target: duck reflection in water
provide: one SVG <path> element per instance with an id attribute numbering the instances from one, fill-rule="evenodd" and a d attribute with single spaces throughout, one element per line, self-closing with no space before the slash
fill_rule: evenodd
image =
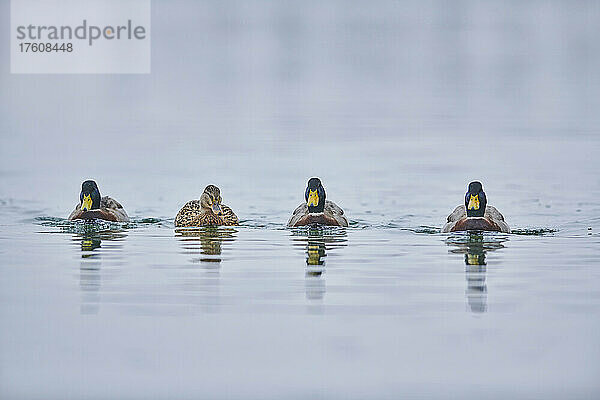
<path id="1" fill-rule="evenodd" d="M 486 255 L 488 251 L 494 251 L 504 247 L 503 242 L 507 241 L 508 237 L 504 235 L 490 234 L 484 234 L 481 232 L 468 232 L 464 234 L 451 235 L 446 241 L 447 245 L 457 247 L 450 250 L 451 253 L 464 254 L 465 270 L 465 275 L 467 286 L 465 294 L 468 305 L 472 313 L 483 313 L 487 311 L 487 285 L 486 281 L 487 267 Z"/>
<path id="2" fill-rule="evenodd" d="M 306 252 L 305 289 L 306 293 L 306 298 L 310 300 L 323 300 L 326 290 L 324 274 L 325 270 L 327 251 L 347 246 L 347 234 L 345 228 L 329 227 L 318 227 L 297 228 L 292 231 L 292 239 L 294 246 L 304 248 Z"/>
<path id="3" fill-rule="evenodd" d="M 175 229 L 176 236 L 180 241 L 185 254 L 197 256 L 191 259 L 191 262 L 198 263 L 217 263 L 213 266 L 218 269 L 218 265 L 222 260 L 221 255 L 223 246 L 229 244 L 235 240 L 238 231 L 234 228 L 219 226 L 220 227 L 205 226 L 207 227 L 187 228 Z"/>
<path id="4" fill-rule="evenodd" d="M 205 312 L 214 313 L 220 312 L 222 302 L 220 276 L 221 261 L 223 261 L 222 253 L 227 254 L 228 249 L 236 238 L 238 230 L 227 226 L 203 226 L 205 227 L 179 228 L 175 229 L 175 237 L 179 242 L 182 249 L 181 253 L 190 258 L 189 262 L 200 265 L 200 269 L 195 265 L 191 269 L 188 265 L 171 272 L 178 275 L 178 285 L 188 304 L 196 306 Z"/>
<path id="5" fill-rule="evenodd" d="M 119 242 L 123 240 L 127 235 L 121 231 L 103 231 L 101 232 L 87 232 L 83 234 L 77 234 L 72 237 L 73 243 L 79 245 L 81 250 L 80 275 L 80 288 L 82 296 L 82 300 L 80 310 L 81 314 L 98 314 L 101 300 L 101 294 L 102 278 L 101 274 L 102 264 L 102 256 L 116 248 L 119 249 L 123 246 Z M 106 246 L 106 241 L 111 242 L 110 246 Z M 115 256 L 110 258 L 115 261 Z M 105 246 L 102 245 L 104 240 Z"/>

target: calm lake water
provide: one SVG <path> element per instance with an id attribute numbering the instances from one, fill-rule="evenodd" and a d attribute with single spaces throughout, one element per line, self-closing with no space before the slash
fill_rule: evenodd
<path id="1" fill-rule="evenodd" d="M 600 11 L 596 2 L 508 3 L 385 2 L 363 3 L 329 2 L 153 2 L 151 75 L 10 75 L 8 61 L 0 64 L 0 398 L 146 399 L 151 398 L 499 398 L 590 399 L 600 397 L 600 113 L 600 43 L 597 39 Z M 514 234 L 439 234 L 446 217 L 462 200 L 469 180 L 482 180 L 490 203 L 503 213 Z M 321 176 L 329 198 L 344 208 L 352 224 L 346 229 L 291 230 L 284 227 L 311 176 Z M 186 201 L 198 197 L 209 182 L 220 186 L 223 199 L 241 218 L 240 227 L 175 230 L 172 219 Z M 64 220 L 77 202 L 82 180 L 95 178 L 102 194 L 117 198 L 133 218 L 129 224 L 73 223 Z M 0 51 L 8 55 L 8 32 L 1 32 Z M 1 1 L 0 13 L 8 13 L 9 1 Z"/>

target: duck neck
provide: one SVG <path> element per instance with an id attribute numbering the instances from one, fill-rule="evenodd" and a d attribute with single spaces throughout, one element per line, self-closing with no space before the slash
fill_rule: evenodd
<path id="1" fill-rule="evenodd" d="M 318 202 L 320 203 L 316 206 L 308 206 L 309 213 L 321 213 L 324 211 L 324 207 L 325 201 L 326 200 L 322 199 Z"/>

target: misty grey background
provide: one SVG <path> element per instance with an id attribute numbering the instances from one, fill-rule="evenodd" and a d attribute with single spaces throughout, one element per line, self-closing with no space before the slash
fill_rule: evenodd
<path id="1" fill-rule="evenodd" d="M 153 1 L 152 6 L 152 73 L 147 75 L 11 75 L 9 60 L 9 1 L 0 1 L 0 227 L 0 398 L 142 398 L 155 397 L 268 398 L 420 398 L 474 397 L 489 398 L 594 398 L 598 395 L 600 299 L 598 295 L 600 250 L 599 108 L 600 104 L 600 3 L 595 1 L 420 2 L 296 1 Z M 472 277 L 461 249 L 444 235 L 424 233 L 441 226 L 450 210 L 461 202 L 469 180 L 481 179 L 491 203 L 500 209 L 513 229 L 558 229 L 550 236 L 492 236 L 483 277 L 487 285 L 479 309 L 471 304 Z M 328 245 L 326 272 L 316 280 L 306 272 L 306 239 L 297 240 L 283 225 L 302 197 L 307 178 L 321 176 L 329 197 L 345 209 L 354 226 L 337 239 L 346 245 Z M 172 218 L 187 199 L 197 198 L 206 184 L 215 183 L 244 223 L 223 246 L 222 261 L 211 268 L 199 260 L 200 243 L 188 247 L 173 231 Z M 100 249 L 82 251 L 82 237 L 42 223 L 37 217 L 66 217 L 77 202 L 82 180 L 95 178 L 102 193 L 116 197 L 136 221 L 153 216 L 159 224 L 139 224 L 122 235 L 103 237 Z"/>

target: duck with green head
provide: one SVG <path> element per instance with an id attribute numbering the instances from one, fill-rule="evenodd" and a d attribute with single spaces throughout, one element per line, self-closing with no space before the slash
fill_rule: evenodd
<path id="1" fill-rule="evenodd" d="M 348 221 L 343 210 L 330 200 L 326 200 L 326 195 L 325 190 L 319 178 L 313 177 L 308 181 L 305 193 L 305 202 L 298 206 L 294 212 L 288 223 L 288 227 L 295 227 L 311 225 L 322 225 L 348 227 Z"/>
<path id="2" fill-rule="evenodd" d="M 510 229 L 504 219 L 503 215 L 494 207 L 487 204 L 487 197 L 480 182 L 474 181 L 469 184 L 465 198 L 464 205 L 458 205 L 455 209 L 447 218 L 447 222 L 442 229 L 442 233 L 458 231 L 494 231 L 510 233 Z"/>
<path id="3" fill-rule="evenodd" d="M 68 218 L 70 220 L 86 220 L 99 219 L 116 222 L 128 222 L 129 218 L 123 207 L 120 203 L 108 196 L 101 197 L 96 181 L 91 180 L 87 180 L 82 183 L 82 188 L 80 194 L 80 201 Z"/>
<path id="4" fill-rule="evenodd" d="M 175 227 L 182 227 L 213 226 L 226 225 L 238 225 L 239 221 L 234 212 L 227 206 L 222 203 L 222 199 L 220 193 L 220 189 L 214 185 L 208 185 L 204 190 L 199 200 L 192 200 L 187 202 L 178 213 L 175 219 Z"/>

